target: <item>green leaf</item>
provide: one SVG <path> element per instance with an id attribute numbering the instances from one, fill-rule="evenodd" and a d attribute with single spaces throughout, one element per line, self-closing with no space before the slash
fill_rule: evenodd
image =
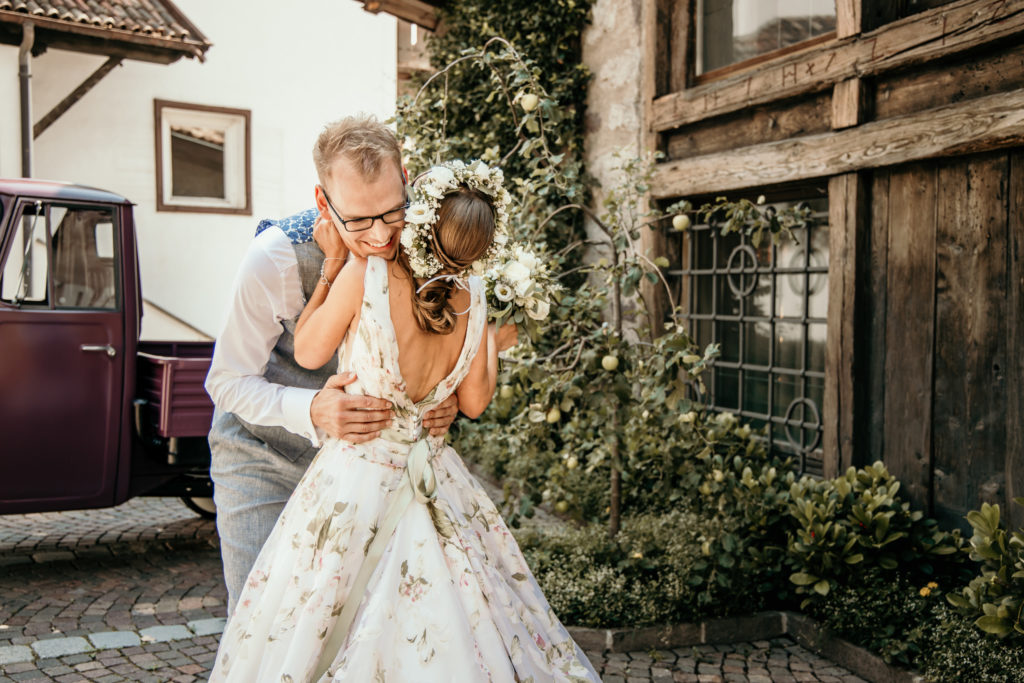
<path id="1" fill-rule="evenodd" d="M 806 573 L 798 572 L 790 575 L 790 581 L 799 586 L 809 585 L 819 581 L 819 577 Z"/>
<path id="2" fill-rule="evenodd" d="M 813 590 L 817 593 L 823 596 L 827 595 L 830 590 L 830 585 L 828 581 L 823 579 L 814 584 Z"/>
<path id="3" fill-rule="evenodd" d="M 988 633 L 1002 637 L 1008 635 L 1011 631 L 1011 624 L 1009 620 L 993 616 L 982 616 L 975 621 L 975 625 L 982 630 Z"/>

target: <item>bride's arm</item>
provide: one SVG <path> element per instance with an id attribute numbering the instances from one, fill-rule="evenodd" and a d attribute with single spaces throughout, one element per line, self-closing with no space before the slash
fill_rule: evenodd
<path id="1" fill-rule="evenodd" d="M 475 418 L 484 412 L 493 397 L 496 386 L 498 343 L 493 325 L 485 325 L 479 350 L 472 362 L 465 378 L 456 390 L 456 394 L 460 411 L 471 418 Z"/>
<path id="2" fill-rule="evenodd" d="M 296 362 L 303 367 L 310 369 L 320 368 L 333 357 L 345 336 L 363 297 L 363 280 L 366 268 L 366 259 L 356 258 L 348 261 L 330 286 L 320 285 L 303 311 L 296 326 L 294 355 Z M 321 288 L 327 289 L 326 296 L 320 292 Z"/>

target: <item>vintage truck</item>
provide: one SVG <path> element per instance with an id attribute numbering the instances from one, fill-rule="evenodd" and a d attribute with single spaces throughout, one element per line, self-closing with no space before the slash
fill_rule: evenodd
<path id="1" fill-rule="evenodd" d="M 180 496 L 195 509 L 212 513 L 207 437 L 213 406 L 202 385 L 213 353 L 213 342 L 140 342 L 142 301 L 132 203 L 119 195 L 78 185 L 24 179 L 0 180 L 0 514 L 113 506 L 138 495 Z"/>

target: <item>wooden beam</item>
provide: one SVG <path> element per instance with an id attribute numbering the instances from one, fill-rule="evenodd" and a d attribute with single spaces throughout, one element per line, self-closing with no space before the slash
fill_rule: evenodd
<path id="1" fill-rule="evenodd" d="M 914 160 L 970 153 L 1024 144 L 1024 91 L 1016 90 L 863 125 L 842 131 L 765 144 L 661 164 L 657 167 L 652 185 L 652 196 L 662 199 L 771 185 L 905 163 Z"/>
<path id="2" fill-rule="evenodd" d="M 655 99 L 653 110 L 653 128 L 662 131 L 752 106 L 823 90 L 842 80 L 873 75 L 947 57 L 989 43 L 1024 34 L 1024 0 L 962 0 L 954 3 L 914 15 L 887 25 L 869 33 L 836 40 L 774 61 L 754 70 Z"/>
<path id="3" fill-rule="evenodd" d="M 857 439 L 856 421 L 860 418 L 857 407 L 861 398 L 855 377 L 863 360 L 858 357 L 855 331 L 858 312 L 857 288 L 858 272 L 866 258 L 869 208 L 868 191 L 865 180 L 856 172 L 831 177 L 829 185 L 829 291 L 824 399 L 823 404 L 823 424 L 827 426 L 824 432 L 823 455 L 824 476 L 831 479 L 858 463 L 855 454 L 867 445 Z"/>
<path id="4" fill-rule="evenodd" d="M 1007 491 L 1007 509 L 1005 518 L 1009 527 L 1015 529 L 1024 528 L 1024 506 L 1013 504 L 1014 497 L 1024 497 L 1024 353 L 1020 353 L 1024 346 L 1024 151 L 1015 150 L 1010 155 L 1007 257 L 1007 347 L 1009 351 L 1005 373 L 1007 379 L 1006 394 L 1008 400 L 1007 407 L 1005 462 L 1005 472 Z"/>
<path id="5" fill-rule="evenodd" d="M 864 0 L 836 0 L 836 28 L 837 38 L 844 38 L 859 34 L 863 29 L 863 16 L 862 7 Z"/>
<path id="6" fill-rule="evenodd" d="M 35 139 L 76 103 L 104 77 L 112 70 L 122 63 L 123 58 L 112 56 L 91 75 L 41 119 L 33 125 L 33 138 Z"/>
<path id="7" fill-rule="evenodd" d="M 418 25 L 431 31 L 436 31 L 439 21 L 436 7 L 421 0 L 360 0 L 366 11 L 376 14 L 383 12 Z"/>
<path id="8" fill-rule="evenodd" d="M 857 77 L 836 83 L 833 90 L 832 107 L 832 128 L 836 130 L 856 126 L 862 122 L 865 100 L 863 81 Z"/>

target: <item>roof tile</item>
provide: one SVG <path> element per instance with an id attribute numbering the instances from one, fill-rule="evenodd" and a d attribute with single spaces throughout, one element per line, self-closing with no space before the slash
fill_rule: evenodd
<path id="1" fill-rule="evenodd" d="M 169 0 L 0 0 L 0 9 L 35 16 L 45 17 L 71 23 L 126 31 L 144 36 L 153 36 L 208 46 L 208 42 L 191 24 Z"/>

